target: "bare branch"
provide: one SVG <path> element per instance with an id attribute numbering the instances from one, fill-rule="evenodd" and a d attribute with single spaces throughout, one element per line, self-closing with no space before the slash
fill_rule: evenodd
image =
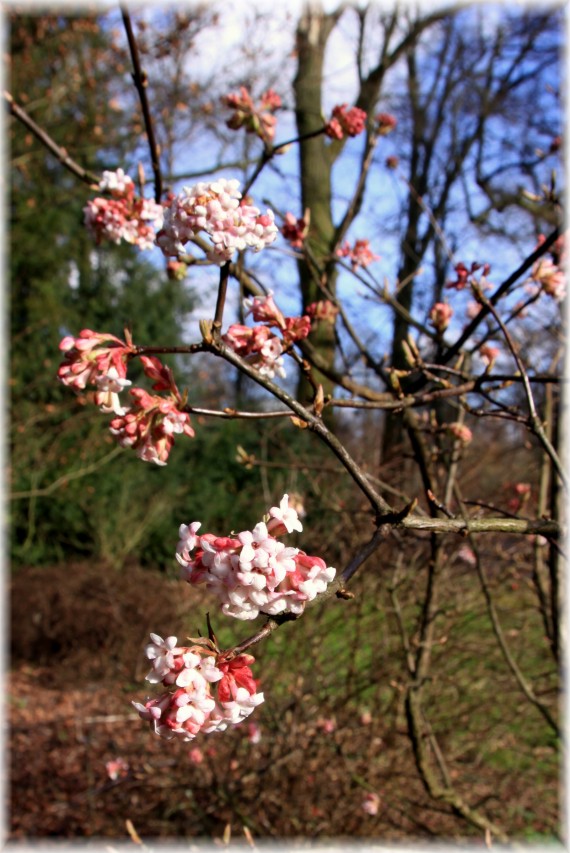
<path id="1" fill-rule="evenodd" d="M 83 168 L 72 159 L 64 148 L 56 144 L 52 138 L 19 106 L 15 102 L 10 92 L 4 91 L 4 97 L 8 105 L 9 111 L 16 118 L 33 133 L 40 142 L 58 159 L 61 164 L 82 181 L 87 184 L 93 189 L 97 189 L 99 184 L 100 178 L 90 171 Z"/>

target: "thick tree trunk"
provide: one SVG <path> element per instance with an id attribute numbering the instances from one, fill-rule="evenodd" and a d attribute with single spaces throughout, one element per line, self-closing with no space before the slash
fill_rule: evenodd
<path id="1" fill-rule="evenodd" d="M 299 147 L 302 209 L 310 208 L 311 223 L 307 244 L 314 266 L 303 259 L 298 263 L 303 309 L 323 297 L 318 280 L 334 295 L 336 284 L 336 270 L 329 260 L 334 243 L 335 230 L 331 209 L 331 172 L 333 160 L 329 144 L 322 135 L 302 142 Z M 321 94 L 324 56 L 327 40 L 336 22 L 336 17 L 325 15 L 321 9 L 306 9 L 300 20 L 297 31 L 298 68 L 294 83 L 297 128 L 300 136 L 310 133 L 322 127 Z M 329 366 L 333 365 L 335 352 L 334 326 L 329 323 L 320 323 L 309 339 Z M 312 389 L 305 377 L 301 375 L 298 388 L 298 398 L 303 402 L 312 398 Z M 326 377 L 315 370 L 313 374 L 326 393 L 332 393 L 333 383 Z"/>

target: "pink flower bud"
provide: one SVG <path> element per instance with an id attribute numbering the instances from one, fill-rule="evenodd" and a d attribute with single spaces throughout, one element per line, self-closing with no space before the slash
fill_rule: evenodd
<path id="1" fill-rule="evenodd" d="M 445 303 L 435 303 L 430 312 L 429 317 L 430 321 L 437 331 L 441 333 L 446 329 L 453 314 L 453 310 L 449 304 Z"/>
<path id="2" fill-rule="evenodd" d="M 378 127 L 378 133 L 381 135 L 386 135 L 393 131 L 397 125 L 397 118 L 391 114 L 384 112 L 382 112 L 376 115 L 376 120 Z"/>

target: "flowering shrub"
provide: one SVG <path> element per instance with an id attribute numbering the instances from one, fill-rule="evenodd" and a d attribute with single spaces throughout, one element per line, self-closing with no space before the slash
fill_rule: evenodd
<path id="1" fill-rule="evenodd" d="M 208 259 L 220 266 L 231 259 L 235 252 L 250 248 L 257 252 L 273 242 L 278 232 L 272 211 L 267 210 L 265 214 L 242 198 L 237 180 L 220 179 L 209 183 L 202 182 L 190 187 L 184 187 L 181 193 L 171 199 L 165 210 L 163 227 L 157 236 L 157 242 L 166 257 L 184 254 L 186 244 L 198 235 L 206 236 L 210 242 L 210 248 L 207 252 Z"/>
<path id="2" fill-rule="evenodd" d="M 176 557 L 182 567 L 181 576 L 191 584 L 204 584 L 218 596 L 223 614 L 242 620 L 254 619 L 262 612 L 270 616 L 287 612 L 298 614 L 303 611 L 305 603 L 324 591 L 335 576 L 336 570 L 329 566 L 319 557 L 308 555 L 296 547 L 287 547 L 275 537 L 303 529 L 297 513 L 290 505 L 287 493 L 278 506 L 270 508 L 268 516 L 251 530 L 241 532 L 235 536 L 219 536 L 209 533 L 198 535 L 201 522 L 180 526 Z"/>
<path id="3" fill-rule="evenodd" d="M 163 207 L 151 200 L 136 196 L 133 180 L 120 169 L 115 172 L 105 171 L 99 185 L 101 191 L 109 191 L 113 198 L 98 197 L 89 201 L 84 209 L 85 224 L 99 245 L 104 239 L 118 244 L 123 240 L 143 250 L 151 248 L 155 243 L 157 230 L 161 228 L 163 223 Z"/>
<path id="4" fill-rule="evenodd" d="M 154 633 L 150 635 L 151 642 L 146 648 L 146 654 L 151 663 L 151 669 L 145 679 L 152 683 L 174 688 L 145 703 L 132 702 L 142 719 L 150 722 L 155 733 L 169 739 L 177 736 L 186 741 L 193 740 L 199 732 L 222 731 L 241 722 L 251 714 L 255 708 L 264 701 L 263 693 L 258 693 L 250 667 L 254 660 L 252 655 L 242 654 L 228 661 L 217 649 L 213 642 L 202 638 L 190 640 L 192 646 L 177 646 L 177 637 L 171 636 L 165 639 Z"/>

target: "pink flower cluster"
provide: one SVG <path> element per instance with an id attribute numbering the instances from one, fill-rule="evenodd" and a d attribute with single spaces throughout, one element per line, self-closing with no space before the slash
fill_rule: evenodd
<path id="1" fill-rule="evenodd" d="M 115 172 L 105 171 L 99 185 L 100 190 L 109 192 L 113 198 L 99 197 L 89 201 L 84 209 L 85 224 L 99 245 L 104 239 L 118 244 L 123 240 L 143 250 L 151 248 L 155 243 L 157 230 L 163 226 L 163 207 L 151 200 L 136 196 L 133 180 L 120 169 Z"/>
<path id="2" fill-rule="evenodd" d="M 235 130 L 245 127 L 247 133 L 254 133 L 267 143 L 271 143 L 274 138 L 277 119 L 272 113 L 282 105 L 281 98 L 273 89 L 269 89 L 261 95 L 257 108 L 246 86 L 241 86 L 239 94 L 229 94 L 220 98 L 223 104 L 234 111 L 226 123 L 229 128 Z"/>
<path id="3" fill-rule="evenodd" d="M 265 324 L 253 328 L 240 324 L 232 324 L 223 338 L 224 342 L 259 371 L 261 375 L 272 378 L 276 375 L 285 377 L 283 354 L 297 341 L 307 337 L 311 328 L 310 316 L 285 317 L 275 304 L 272 291 L 265 297 L 256 297 L 244 300 L 244 306 L 247 312 L 252 314 L 254 320 Z M 277 328 L 281 334 L 281 338 L 272 332 L 271 328 Z"/>
<path id="4" fill-rule="evenodd" d="M 168 396 L 153 395 L 141 388 L 134 388 L 129 391 L 132 401 L 131 408 L 118 415 L 110 423 L 110 433 L 115 436 L 120 446 L 133 448 L 141 460 L 165 466 L 174 442 L 174 435 L 183 434 L 193 438 L 195 434 L 191 424 L 189 414 L 183 411 L 183 402 L 170 370 L 155 357 L 140 356 L 146 376 L 156 381 L 152 389 L 168 391 Z"/>
<path id="5" fill-rule="evenodd" d="M 442 332 L 446 329 L 453 314 L 453 308 L 447 303 L 443 303 L 439 302 L 434 304 L 429 313 L 429 319 L 437 332 Z"/>
<path id="6" fill-rule="evenodd" d="M 328 137 L 335 139 L 343 139 L 345 134 L 350 137 L 354 137 L 360 134 L 365 128 L 367 116 L 366 112 L 357 107 L 347 109 L 348 105 L 346 103 L 341 105 L 336 105 L 333 109 L 331 118 L 325 127 L 325 132 Z"/>
<path id="7" fill-rule="evenodd" d="M 254 660 L 253 656 L 246 654 L 239 655 L 232 660 L 224 660 L 223 653 L 219 653 L 211 641 L 200 639 L 190 640 L 192 646 L 177 646 L 177 637 L 171 636 L 164 639 L 156 634 L 150 634 L 151 642 L 146 648 L 146 654 L 151 662 L 151 669 L 146 678 L 150 683 L 161 683 L 168 688 L 174 688 L 145 703 L 132 702 L 142 719 L 150 722 L 155 733 L 168 739 L 178 737 L 185 741 L 192 740 L 201 732 L 223 731 L 242 722 L 264 701 L 263 693 L 259 693 L 250 668 Z"/>
<path id="8" fill-rule="evenodd" d="M 202 182 L 190 187 L 184 187 L 181 193 L 170 200 L 164 214 L 164 226 L 157 236 L 157 242 L 166 257 L 177 256 L 185 252 L 185 245 L 194 237 L 200 234 L 209 238 L 211 247 L 207 254 L 208 259 L 221 266 L 232 258 L 234 252 L 250 248 L 257 252 L 273 242 L 278 232 L 272 211 L 267 210 L 265 214 L 242 198 L 237 180 L 220 179 L 209 183 Z"/>
<path id="9" fill-rule="evenodd" d="M 310 210 L 306 209 L 302 218 L 297 219 L 293 214 L 289 212 L 285 214 L 283 224 L 281 228 L 281 232 L 285 239 L 289 241 L 292 248 L 302 248 L 305 240 L 308 234 L 310 223 Z"/>
<path id="10" fill-rule="evenodd" d="M 70 336 L 64 337 L 58 347 L 64 354 L 64 360 L 58 369 L 57 377 L 65 385 L 77 391 L 84 390 L 88 384 L 98 387 L 96 402 L 105 411 L 122 411 L 117 396 L 123 388 L 131 384 L 126 378 L 128 357 L 135 351 L 131 341 L 125 342 L 111 334 L 99 333 L 84 328 L 77 338 Z"/>
<path id="11" fill-rule="evenodd" d="M 366 267 L 371 263 L 381 258 L 372 252 L 369 245 L 369 240 L 365 239 L 355 240 L 354 246 L 351 247 L 350 243 L 346 241 L 338 248 L 336 253 L 338 257 L 348 257 L 352 266 L 353 272 L 359 267 Z"/>
<path id="12" fill-rule="evenodd" d="M 165 465 L 174 441 L 174 434 L 194 435 L 188 413 L 182 411 L 184 404 L 170 369 L 154 357 L 141 356 L 144 372 L 154 382 L 153 391 L 168 391 L 168 396 L 153 395 L 141 388 L 136 387 L 129 390 L 132 401 L 131 407 L 122 407 L 119 398 L 120 392 L 132 384 L 126 377 L 128 358 L 137 352 L 129 336 L 125 342 L 109 334 L 100 334 L 85 328 L 76 339 L 67 335 L 58 346 L 64 353 L 64 361 L 59 367 L 57 375 L 61 382 L 76 391 L 84 390 L 88 384 L 95 386 L 94 401 L 103 412 L 116 414 L 110 423 L 110 431 L 122 447 L 132 447 L 143 461 L 151 461 L 159 465 Z"/>
<path id="13" fill-rule="evenodd" d="M 306 314 L 314 321 L 318 321 L 327 322 L 333 325 L 339 312 L 339 308 L 330 300 L 319 300 L 319 301 L 309 304 L 306 309 Z"/>
<path id="14" fill-rule="evenodd" d="M 210 533 L 199 535 L 200 522 L 180 526 L 176 557 L 182 567 L 182 577 L 191 584 L 204 584 L 218 595 L 224 614 L 243 620 L 255 619 L 261 612 L 272 615 L 288 612 L 297 614 L 302 612 L 306 601 L 310 601 L 325 590 L 336 574 L 336 569 L 327 566 L 322 558 L 309 555 L 295 547 L 287 547 L 275 537 L 303 529 L 297 513 L 289 504 L 288 495 L 284 495 L 278 507 L 272 507 L 265 519 L 252 529 L 234 535 L 220 537 Z"/>

